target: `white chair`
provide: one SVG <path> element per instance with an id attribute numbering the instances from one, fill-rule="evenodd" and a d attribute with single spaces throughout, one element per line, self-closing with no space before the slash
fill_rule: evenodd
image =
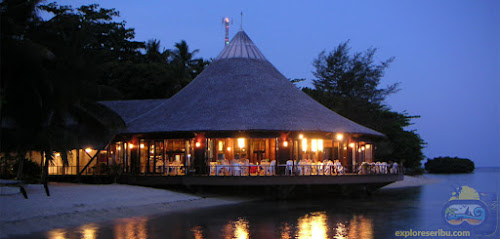
<path id="1" fill-rule="evenodd" d="M 386 162 L 382 162 L 381 165 L 381 173 L 383 174 L 387 174 L 388 172 L 388 164 Z"/>
<path id="2" fill-rule="evenodd" d="M 333 163 L 331 160 L 327 160 L 325 164 L 324 162 L 325 167 L 324 165 L 324 175 L 332 175 L 332 169 L 334 164 Z"/>
<path id="3" fill-rule="evenodd" d="M 292 160 L 288 160 L 286 163 L 286 172 L 285 170 L 286 175 L 292 175 L 293 169 L 293 162 Z"/>
<path id="4" fill-rule="evenodd" d="M 268 168 L 267 169 L 267 173 L 265 174 L 270 175 L 275 175 L 275 171 L 276 161 L 274 160 L 272 160 Z"/>
<path id="5" fill-rule="evenodd" d="M 398 163 L 396 162 L 394 162 L 391 169 L 390 170 L 392 174 L 394 174 L 398 173 Z"/>
<path id="6" fill-rule="evenodd" d="M 344 168 L 338 160 L 336 160 L 334 164 L 335 172 L 337 175 L 341 174 L 341 175 L 345 174 L 344 169 Z"/>
<path id="7" fill-rule="evenodd" d="M 231 165 L 232 175 L 235 176 L 241 176 L 241 164 L 239 163 L 234 163 Z"/>

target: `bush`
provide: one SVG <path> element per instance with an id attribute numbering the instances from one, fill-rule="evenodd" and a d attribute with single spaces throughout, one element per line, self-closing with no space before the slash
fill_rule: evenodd
<path id="1" fill-rule="evenodd" d="M 469 159 L 454 157 L 455 158 L 449 157 L 438 157 L 433 159 L 429 159 L 425 164 L 425 169 L 430 173 L 442 173 L 446 174 L 457 173 L 470 173 L 474 171 L 475 167 L 474 162 Z"/>

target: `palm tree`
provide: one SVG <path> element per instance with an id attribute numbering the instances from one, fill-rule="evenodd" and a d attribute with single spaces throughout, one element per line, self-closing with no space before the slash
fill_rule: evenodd
<path id="1" fill-rule="evenodd" d="M 54 40 L 49 38 L 38 39 L 36 34 L 32 34 L 33 30 L 43 25 L 36 14 L 36 7 L 39 1 L 6 0 L 0 4 L 2 28 L 1 57 L 2 62 L 1 75 L 2 79 L 1 90 L 2 96 L 1 115 L 2 141 L 0 148 L 2 152 L 17 152 L 25 150 L 40 150 L 45 154 L 42 182 L 47 185 L 48 165 L 52 158 L 53 151 L 65 152 L 88 144 L 103 147 L 112 136 L 114 130 L 125 125 L 115 112 L 99 104 L 95 100 L 100 94 L 101 88 L 86 79 L 92 72 L 76 52 L 54 49 L 59 55 L 48 49 L 43 42 Z M 23 17 L 19 17 L 16 12 L 24 13 Z"/>

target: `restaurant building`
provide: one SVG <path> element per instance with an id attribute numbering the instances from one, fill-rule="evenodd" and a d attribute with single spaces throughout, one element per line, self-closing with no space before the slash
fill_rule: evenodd
<path id="1" fill-rule="evenodd" d="M 189 84 L 170 99 L 105 101 L 101 103 L 118 113 L 127 125 L 104 149 L 73 150 L 67 167 L 60 160 L 50 167 L 52 174 L 97 174 L 105 172 L 118 172 L 123 175 L 142 175 L 175 176 L 184 175 L 223 176 L 304 175 L 327 175 L 327 165 L 342 166 L 343 174 L 356 173 L 363 162 L 373 162 L 373 139 L 384 137 L 381 133 L 358 124 L 330 110 L 314 100 L 294 85 L 269 62 L 244 31 L 239 31 L 213 62 Z M 328 175 L 332 175 L 336 170 L 329 168 Z M 304 165 L 310 165 L 309 171 L 305 169 Z"/>

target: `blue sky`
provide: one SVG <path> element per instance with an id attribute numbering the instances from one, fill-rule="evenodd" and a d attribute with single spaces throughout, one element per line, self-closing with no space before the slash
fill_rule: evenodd
<path id="1" fill-rule="evenodd" d="M 469 158 L 475 161 L 477 166 L 500 166 L 500 1 L 463 1 L 459 0 L 445 1 L 260 1 L 186 1 L 86 0 L 57 2 L 75 6 L 98 2 L 103 8 L 114 8 L 121 13 L 121 18 L 127 22 L 127 27 L 135 28 L 137 40 L 160 39 L 163 47 L 172 48 L 175 42 L 185 39 L 191 48 L 200 50 L 198 57 L 215 58 L 223 48 L 224 36 L 223 17 L 231 17 L 234 23 L 230 28 L 230 38 L 240 29 L 240 12 L 243 11 L 243 28 L 263 53 L 286 77 L 314 79 L 312 61 L 323 50 L 331 51 L 340 43 L 349 40 L 353 51 L 361 51 L 371 47 L 379 48 L 375 58 L 380 61 L 394 56 L 395 60 L 387 70 L 382 85 L 400 82 L 401 91 L 387 98 L 387 104 L 397 111 L 421 116 L 411 128 L 416 130 L 428 144 L 423 152 L 430 158 L 438 156 L 456 156 Z"/>

